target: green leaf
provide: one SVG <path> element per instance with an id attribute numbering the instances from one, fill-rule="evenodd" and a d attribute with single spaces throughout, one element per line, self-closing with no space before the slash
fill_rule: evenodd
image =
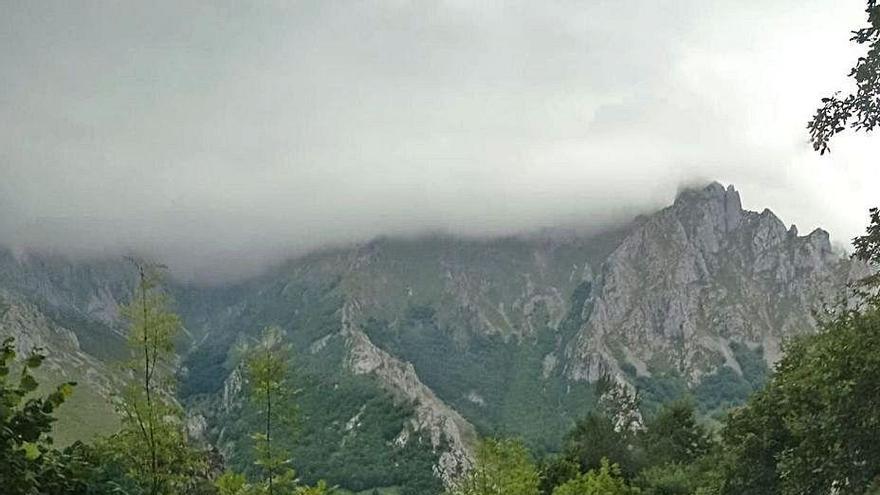
<path id="1" fill-rule="evenodd" d="M 68 382 L 58 386 L 55 391 L 47 397 L 47 404 L 50 411 L 61 404 L 72 395 L 76 382 Z"/>
<path id="2" fill-rule="evenodd" d="M 41 365 L 45 358 L 44 354 L 34 353 L 24 362 L 28 368 L 37 368 Z"/>
<path id="3" fill-rule="evenodd" d="M 39 448 L 36 443 L 29 442 L 25 442 L 22 446 L 22 450 L 23 450 L 27 459 L 33 461 L 40 457 L 41 453 Z"/>
<path id="4" fill-rule="evenodd" d="M 77 384 L 76 382 L 68 382 L 58 386 L 58 390 L 65 399 L 69 398 L 72 395 L 74 388 Z"/>
<path id="5" fill-rule="evenodd" d="M 31 374 L 24 373 L 21 378 L 19 386 L 25 393 L 32 392 L 38 388 L 38 383 Z"/>

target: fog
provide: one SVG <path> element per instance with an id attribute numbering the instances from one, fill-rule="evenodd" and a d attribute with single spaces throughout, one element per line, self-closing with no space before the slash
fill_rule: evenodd
<path id="1" fill-rule="evenodd" d="M 821 225 L 843 243 L 864 229 L 867 208 L 878 201 L 880 138 L 862 135 L 837 137 L 830 156 L 820 157 L 809 148 L 805 126 L 822 96 L 847 87 L 846 75 L 860 53 L 848 40 L 850 31 L 864 24 L 863 0 L 499 2 L 441 1 L 275 2 L 22 2 L 0 1 L 0 244 L 17 248 L 107 255 L 134 250 L 162 258 L 184 277 L 211 279 L 246 276 L 280 259 L 325 245 L 367 240 L 375 236 L 442 232 L 472 236 L 503 235 L 563 224 L 600 227 L 670 203 L 680 185 L 712 180 L 736 184 L 747 208 L 772 210 L 804 232 Z"/>

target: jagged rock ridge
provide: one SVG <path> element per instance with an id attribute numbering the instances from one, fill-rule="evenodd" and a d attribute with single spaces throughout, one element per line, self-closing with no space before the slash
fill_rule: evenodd
<path id="1" fill-rule="evenodd" d="M 676 367 L 692 381 L 724 364 L 736 370 L 740 369 L 728 344 L 733 340 L 753 347 L 762 346 L 768 363 L 778 360 L 781 341 L 786 337 L 815 329 L 811 313 L 823 299 L 838 290 L 862 268 L 832 251 L 828 233 L 820 229 L 799 237 L 795 228 L 788 229 L 769 209 L 759 213 L 742 210 L 738 191 L 714 183 L 703 189 L 686 191 L 677 197 L 675 204 L 645 219 L 607 259 L 597 283 L 592 314 L 566 351 L 570 378 L 594 380 L 603 373 L 622 374 L 620 363 L 627 362 L 642 374 L 650 374 L 651 364 Z"/>

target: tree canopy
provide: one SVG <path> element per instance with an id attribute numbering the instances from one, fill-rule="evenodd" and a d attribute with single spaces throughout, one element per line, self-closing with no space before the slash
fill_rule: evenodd
<path id="1" fill-rule="evenodd" d="M 830 151 L 829 143 L 833 136 L 843 131 L 848 127 L 856 131 L 871 131 L 880 125 L 880 5 L 877 0 L 868 0 L 866 11 L 868 19 L 868 25 L 853 32 L 851 40 L 858 44 L 867 46 L 867 53 L 859 59 L 849 74 L 856 84 L 856 91 L 843 95 L 839 92 L 822 99 L 822 104 L 808 124 L 811 141 L 815 150 L 823 154 Z"/>

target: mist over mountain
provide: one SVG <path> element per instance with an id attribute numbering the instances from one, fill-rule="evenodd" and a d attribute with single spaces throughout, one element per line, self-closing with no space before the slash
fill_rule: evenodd
<path id="1" fill-rule="evenodd" d="M 244 439 L 253 420 L 244 404 L 245 383 L 237 350 L 267 325 L 278 325 L 292 342 L 300 406 L 310 427 L 283 442 L 293 451 L 296 468 L 310 483 L 322 476 L 355 491 L 380 486 L 424 487 L 431 494 L 470 468 L 477 435 L 499 434 L 522 437 L 535 452 L 557 452 L 565 433 L 582 413 L 597 408 L 602 396 L 594 384 L 608 377 L 639 390 L 646 415 L 667 401 L 690 396 L 707 417 L 740 403 L 762 386 L 786 339 L 816 330 L 812 310 L 841 294 L 846 284 L 868 273 L 867 267 L 833 250 L 828 232 L 818 228 L 806 234 L 784 224 L 773 212 L 744 210 L 738 190 L 717 183 L 681 190 L 672 204 L 614 228 L 586 231 L 553 228 L 526 235 L 476 239 L 451 235 L 377 238 L 369 242 L 318 250 L 288 260 L 257 276 L 208 285 L 173 279 L 169 288 L 186 328 L 179 350 L 180 395 L 193 436 L 217 447 L 231 466 L 246 470 L 251 458 Z M 85 417 L 76 413 L 64 426 L 81 434 L 113 430 L 113 414 L 102 401 L 123 381 L 111 364 L 124 355 L 126 332 L 118 308 L 130 298 L 136 279 L 133 265 L 116 256 L 88 261 L 5 250 L 0 260 L 0 333 L 15 336 L 20 350 L 41 346 L 52 351 L 46 380 L 77 378 L 91 403 Z"/>
<path id="2" fill-rule="evenodd" d="M 872 157 L 880 155 L 876 141 L 844 135 L 829 158 L 812 156 L 803 128 L 817 99 L 839 83 L 855 56 L 845 34 L 863 14 L 832 0 L 778 1 L 770 6 L 731 1 L 677 0 L 663 3 L 555 2 L 538 8 L 532 1 L 473 6 L 468 2 L 370 2 L 346 6 L 317 1 L 247 5 L 178 1 L 136 6 L 111 2 L 82 7 L 62 2 L 9 2 L 0 21 L 0 74 L 4 83 L 0 104 L 0 234 L 3 244 L 71 253 L 144 252 L 167 261 L 181 277 L 243 278 L 287 257 L 325 246 L 431 232 L 481 237 L 513 234 L 559 224 L 608 225 L 672 202 L 680 185 L 717 179 L 748 190 L 747 208 L 770 208 L 808 230 L 822 225 L 844 242 L 859 233 L 872 196 L 869 185 L 880 182 Z"/>

